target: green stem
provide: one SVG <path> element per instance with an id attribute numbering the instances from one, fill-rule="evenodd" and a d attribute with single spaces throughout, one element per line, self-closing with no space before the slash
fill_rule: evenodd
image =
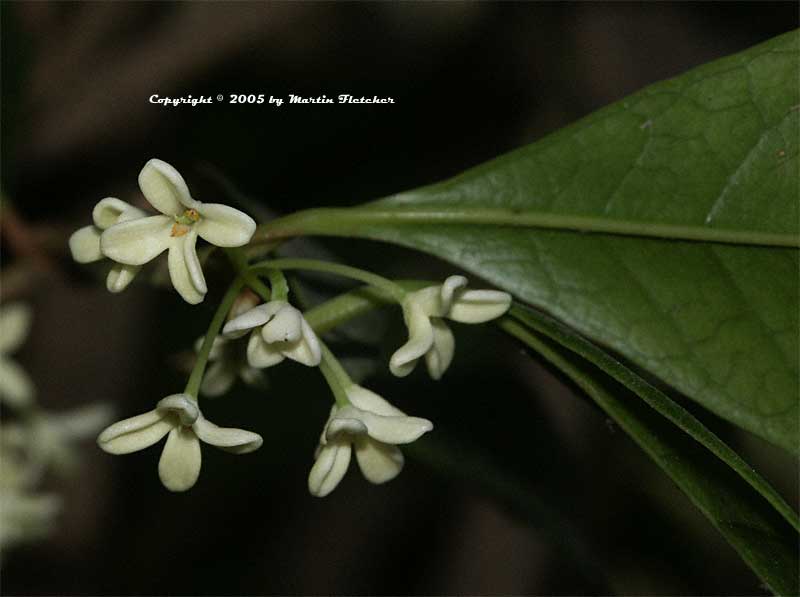
<path id="1" fill-rule="evenodd" d="M 221 328 L 226 317 L 245 282 L 240 275 L 231 284 L 216 311 L 210 323 L 202 345 L 184 391 L 187 394 L 197 399 L 199 390 L 213 343 Z"/>
<path id="2" fill-rule="evenodd" d="M 322 359 L 319 366 L 320 370 L 328 383 L 333 393 L 336 404 L 341 408 L 350 405 L 345 389 L 353 384 L 352 380 L 333 354 L 324 343 L 320 340 L 322 352 Z"/>
<path id="3" fill-rule="evenodd" d="M 245 252 L 242 248 L 227 248 L 225 252 L 238 274 L 243 278 L 245 283 L 265 301 L 270 301 L 272 294 L 270 290 L 255 274 L 250 271 Z"/>
<path id="4" fill-rule="evenodd" d="M 277 269 L 269 270 L 267 274 L 270 282 L 271 292 L 271 300 L 277 300 L 288 301 L 289 287 L 283 272 Z"/>
<path id="5" fill-rule="evenodd" d="M 325 272 L 357 280 L 384 290 L 398 303 L 402 303 L 407 293 L 401 286 L 388 279 L 373 273 L 346 265 L 310 259 L 287 258 L 285 259 L 276 259 L 259 262 L 251 265 L 249 271 L 253 272 L 268 271 L 272 269 L 291 270 L 295 269 Z"/>

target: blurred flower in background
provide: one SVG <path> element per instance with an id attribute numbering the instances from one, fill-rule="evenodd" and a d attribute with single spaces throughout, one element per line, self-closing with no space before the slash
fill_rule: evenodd
<path id="1" fill-rule="evenodd" d="M 0 427 L 0 554 L 17 544 L 35 541 L 48 535 L 57 523 L 57 515 L 63 504 L 57 494 L 44 488 L 47 477 L 51 472 L 68 478 L 80 459 L 77 442 L 94 436 L 111 418 L 111 410 L 108 404 L 95 404 L 64 413 L 45 412 L 36 402 L 33 383 L 20 366 L 8 359 L 7 354 L 19 348 L 27 336 L 31 326 L 32 313 L 29 306 L 19 303 L 0 306 L 0 399 L 11 412 L 5 412 Z"/>

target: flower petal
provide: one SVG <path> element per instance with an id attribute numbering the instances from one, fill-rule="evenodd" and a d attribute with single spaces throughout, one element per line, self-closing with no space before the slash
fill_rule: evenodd
<path id="1" fill-rule="evenodd" d="M 239 247 L 248 243 L 256 230 L 256 222 L 248 215 L 234 208 L 224 205 L 203 203 L 198 209 L 202 219 L 197 224 L 198 232 L 203 239 L 214 245 L 221 247 Z"/>
<path id="2" fill-rule="evenodd" d="M 154 410 L 143 414 L 123 420 L 113 424 L 100 433 L 97 440 L 99 447 L 110 454 L 125 454 L 144 449 L 156 443 L 166 435 L 174 426 L 172 421 L 166 420 L 163 414 Z"/>
<path id="3" fill-rule="evenodd" d="M 123 201 L 113 197 L 108 197 L 103 199 L 95 205 L 92 214 L 94 223 L 100 230 L 104 230 L 115 224 L 144 217 L 148 215 L 143 211 Z"/>
<path id="4" fill-rule="evenodd" d="M 427 432 L 433 429 L 432 422 L 423 418 L 403 416 L 384 416 L 350 407 L 346 407 L 339 410 L 330 423 L 329 427 L 340 417 L 356 418 L 366 426 L 368 435 L 373 438 L 384 443 L 395 444 L 411 443 Z M 357 414 L 349 411 L 358 410 Z M 332 436 L 328 432 L 328 439 Z"/>
<path id="5" fill-rule="evenodd" d="M 91 263 L 105 258 L 100 249 L 100 240 L 101 232 L 96 226 L 90 225 L 81 228 L 74 232 L 70 237 L 68 243 L 73 260 L 79 263 Z"/>
<path id="6" fill-rule="evenodd" d="M 270 343 L 285 342 L 294 342 L 300 339 L 303 332 L 301 324 L 303 318 L 301 312 L 291 305 L 282 301 L 271 301 L 268 305 L 279 305 L 277 308 L 273 306 L 274 315 L 271 319 L 262 329 L 262 335 L 265 340 Z"/>
<path id="7" fill-rule="evenodd" d="M 447 317 L 453 320 L 465 323 L 482 323 L 502 316 L 510 307 L 512 300 L 511 295 L 505 292 L 493 290 L 470 290 L 457 292 Z"/>
<path id="8" fill-rule="evenodd" d="M 250 366 L 256 368 L 266 368 L 277 364 L 283 361 L 285 357 L 277 347 L 277 345 L 268 344 L 262 337 L 259 330 L 256 329 L 252 332 L 248 342 L 247 351 L 247 361 Z"/>
<path id="9" fill-rule="evenodd" d="M 442 286 L 430 286 L 411 293 L 408 295 L 406 300 L 416 303 L 419 308 L 429 317 L 439 317 L 443 316 L 442 301 L 441 296 Z"/>
<path id="10" fill-rule="evenodd" d="M 106 197 L 97 203 L 93 209 L 92 214 L 93 221 L 95 225 L 102 230 L 104 230 L 117 223 L 120 217 L 128 206 L 128 204 L 114 197 Z"/>
<path id="11" fill-rule="evenodd" d="M 35 392 L 33 384 L 30 378 L 23 368 L 15 362 L 7 358 L 0 358 L 0 398 L 8 404 L 16 408 L 21 409 L 30 406 Z"/>
<path id="12" fill-rule="evenodd" d="M 223 329 L 223 334 L 230 337 L 239 337 L 251 329 L 262 326 L 272 317 L 279 307 L 276 305 L 277 301 L 273 301 L 253 308 L 232 319 L 226 323 Z"/>
<path id="13" fill-rule="evenodd" d="M 301 318 L 302 337 L 297 341 L 292 343 L 278 343 L 273 346 L 279 347 L 282 353 L 289 358 L 304 365 L 313 367 L 319 365 L 321 361 L 321 346 L 318 338 L 312 329 L 307 323 L 304 318 Z"/>
<path id="14" fill-rule="evenodd" d="M 0 309 L 0 353 L 7 354 L 14 352 L 22 345 L 30 330 L 32 318 L 32 309 L 23 303 L 10 303 L 2 305 Z"/>
<path id="15" fill-rule="evenodd" d="M 200 442 L 192 429 L 184 427 L 176 427 L 171 430 L 161 455 L 158 467 L 159 476 L 164 486 L 169 490 L 175 492 L 185 491 L 191 488 L 197 481 L 201 467 L 201 455 Z"/>
<path id="16" fill-rule="evenodd" d="M 348 400 L 356 407 L 361 410 L 369 411 L 384 416 L 405 416 L 405 413 L 395 407 L 379 395 L 357 384 L 354 384 L 345 389 Z"/>
<path id="17" fill-rule="evenodd" d="M 169 247 L 168 256 L 168 267 L 172 284 L 175 289 L 188 304 L 197 304 L 203 301 L 205 295 L 199 291 L 194 282 L 190 273 L 189 266 L 186 261 L 185 257 L 184 244 L 179 239 Z"/>
<path id="18" fill-rule="evenodd" d="M 425 358 L 428 371 L 433 380 L 439 380 L 452 362 L 455 342 L 454 337 L 450 329 L 442 319 L 434 317 L 431 321 L 433 332 L 433 342 L 432 346 L 425 355 Z"/>
<path id="19" fill-rule="evenodd" d="M 342 436 L 351 436 L 366 435 L 368 431 L 367 427 L 361 420 L 361 411 L 350 406 L 339 409 L 336 413 L 329 421 L 326 425 L 325 432 L 325 443 L 341 439 Z"/>
<path id="20" fill-rule="evenodd" d="M 375 441 L 368 437 L 360 437 L 354 443 L 355 453 L 358 464 L 365 478 L 372 483 L 379 484 L 390 481 L 400 473 L 404 465 L 404 458 L 400 449 L 395 446 Z"/>
<path id="21" fill-rule="evenodd" d="M 165 413 L 171 413 L 177 415 L 182 426 L 192 426 L 201 415 L 196 400 L 187 394 L 173 394 L 161 400 L 157 403 L 156 409 L 163 417 Z"/>
<path id="22" fill-rule="evenodd" d="M 183 251 L 186 264 L 190 277 L 195 288 L 199 293 L 204 294 L 207 292 L 207 287 L 200 262 L 196 252 L 197 231 L 193 229 L 183 236 Z"/>
<path id="23" fill-rule="evenodd" d="M 440 291 L 440 297 L 442 312 L 447 313 L 450 309 L 457 291 L 467 286 L 468 282 L 466 277 L 459 275 L 454 275 L 448 277 L 441 286 Z"/>
<path id="24" fill-rule="evenodd" d="M 173 238 L 171 232 L 173 220 L 167 216 L 159 215 L 134 220 L 113 225 L 101 234 L 101 251 L 107 257 L 117 262 L 129 265 L 142 265 L 152 260 L 172 245 Z"/>
<path id="25" fill-rule="evenodd" d="M 395 376 L 402 377 L 412 373 L 418 359 L 424 355 L 431 347 L 433 343 L 433 332 L 431 322 L 419 302 L 414 300 L 414 296 L 409 296 L 403 303 L 404 318 L 409 331 L 409 340 L 393 354 L 390 360 L 390 370 Z"/>
<path id="26" fill-rule="evenodd" d="M 311 494 L 317 497 L 324 497 L 334 490 L 346 473 L 350 461 L 351 449 L 349 442 L 337 442 L 325 445 L 320 449 L 315 462 L 308 477 L 308 487 Z"/>
<path id="27" fill-rule="evenodd" d="M 198 438 L 204 442 L 215 446 L 236 454 L 242 454 L 251 452 L 257 449 L 263 444 L 263 440 L 261 436 L 252 432 L 235 428 L 222 428 L 210 422 L 201 415 L 193 426 L 194 431 Z"/>
<path id="28" fill-rule="evenodd" d="M 121 264 L 115 264 L 108 273 L 106 281 L 106 285 L 108 290 L 113 293 L 117 293 L 123 291 L 132 281 L 141 268 L 138 266 L 133 266 Z"/>
<path id="29" fill-rule="evenodd" d="M 233 385 L 238 375 L 238 369 L 235 363 L 231 363 L 224 360 L 212 363 L 206 372 L 200 387 L 201 394 L 210 398 L 221 396 L 227 392 Z"/>
<path id="30" fill-rule="evenodd" d="M 187 207 L 197 209 L 199 203 L 193 199 L 183 178 L 174 167 L 159 159 L 151 159 L 145 165 L 140 173 L 138 178 L 140 189 L 148 201 L 155 209 L 168 216 L 181 215 Z"/>

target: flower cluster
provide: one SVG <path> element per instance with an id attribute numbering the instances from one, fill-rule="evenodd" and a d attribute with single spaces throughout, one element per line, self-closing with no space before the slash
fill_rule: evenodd
<path id="1" fill-rule="evenodd" d="M 388 367 L 395 376 L 408 376 L 423 357 L 431 378 L 440 379 L 454 358 L 455 339 L 445 320 L 467 323 L 482 323 L 504 315 L 512 302 L 508 293 L 492 290 L 468 290 L 464 276 L 450 276 L 443 283 L 411 292 L 388 279 L 347 266 L 307 260 L 277 260 L 250 265 L 244 252 L 229 249 L 248 245 L 256 227 L 252 218 L 231 207 L 194 201 L 182 176 L 165 161 L 149 160 L 139 175 L 139 185 L 147 201 L 162 214 L 149 216 L 139 209 L 112 197 L 102 200 L 93 211 L 94 224 L 76 231 L 69 242 L 75 260 L 85 263 L 107 259 L 114 263 L 106 281 L 110 291 L 121 291 L 135 276 L 139 268 L 166 250 L 172 284 L 187 303 L 201 303 L 208 289 L 195 248 L 198 236 L 214 245 L 229 248 L 228 255 L 238 274 L 219 306 L 206 335 L 196 342 L 194 368 L 184 391 L 162 399 L 149 412 L 114 423 L 99 435 L 98 445 L 109 454 L 126 454 L 147 448 L 166 438 L 157 469 L 163 485 L 171 491 L 186 491 L 196 483 L 201 467 L 201 442 L 238 454 L 253 452 L 264 443 L 260 435 L 251 431 L 218 427 L 202 416 L 197 395 L 218 396 L 231 389 L 237 377 L 250 384 L 263 380 L 262 371 L 288 360 L 310 367 L 320 367 L 336 399 L 323 429 L 308 480 L 310 494 L 323 497 L 335 489 L 346 473 L 353 453 L 366 480 L 381 484 L 398 476 L 405 460 L 399 446 L 412 442 L 434 428 L 430 420 L 406 415 L 377 394 L 353 382 L 300 310 L 288 301 L 289 288 L 281 268 L 302 267 L 346 275 L 381 287 L 401 305 L 409 340 L 392 355 Z M 250 291 L 239 293 L 246 284 L 264 300 L 259 305 Z M 269 288 L 258 278 L 261 274 L 269 276 Z"/>
<path id="2" fill-rule="evenodd" d="M 107 258 L 115 263 L 107 279 L 107 287 L 113 292 L 119 292 L 129 284 L 140 267 L 167 250 L 169 273 L 173 286 L 186 302 L 195 305 L 204 299 L 207 288 L 201 265 L 196 252 L 197 236 L 218 247 L 239 247 L 248 243 L 256 229 L 256 222 L 243 212 L 222 204 L 202 203 L 193 199 L 183 178 L 172 166 L 158 159 L 150 159 L 139 174 L 139 186 L 145 198 L 161 215 L 149 216 L 141 210 L 115 198 L 107 198 L 100 201 L 93 211 L 94 225 L 81 228 L 72 235 L 69 244 L 74 259 L 83 264 Z"/>

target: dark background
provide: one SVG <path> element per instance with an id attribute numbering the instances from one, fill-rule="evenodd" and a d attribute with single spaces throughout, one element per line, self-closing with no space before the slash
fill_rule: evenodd
<path id="1" fill-rule="evenodd" d="M 114 404 L 120 419 L 150 409 L 157 400 L 184 387 L 183 353 L 207 326 L 221 283 L 208 271 L 211 293 L 201 307 L 189 308 L 175 294 L 140 283 L 118 296 L 106 293 L 94 269 L 74 266 L 65 251 L 67 234 L 90 221 L 91 207 L 107 194 L 141 204 L 135 178 L 147 158 L 158 157 L 176 165 L 199 200 L 238 204 L 259 218 L 315 206 L 351 205 L 439 180 L 549 133 L 650 83 L 769 39 L 799 25 L 796 3 L 195 3 L 5 3 L 2 7 L 2 185 L 18 217 L 3 238 L 3 300 L 24 299 L 37 309 L 34 330 L 19 359 L 35 378 L 43 406 L 58 411 L 101 399 Z M 200 482 L 188 494 L 172 495 L 160 486 L 155 470 L 160 447 L 125 457 L 106 456 L 90 442 L 82 447 L 83 468 L 73 476 L 48 482 L 66 501 L 58 528 L 48 540 L 3 555 L 3 594 L 761 594 L 766 592 L 734 552 L 653 464 L 587 400 L 490 326 L 455 326 L 457 349 L 454 367 L 436 384 L 421 369 L 404 381 L 386 375 L 386 360 L 404 338 L 397 311 L 359 325 L 335 342 L 339 354 L 378 363 L 367 384 L 409 412 L 435 420 L 436 431 L 408 453 L 406 471 L 386 486 L 372 487 L 352 468 L 342 485 L 323 501 L 307 495 L 306 477 L 331 398 L 319 375 L 292 363 L 271 370 L 269 391 L 244 389 L 203 405 L 210 420 L 259 432 L 266 442 L 254 455 L 234 457 L 206 446 Z M 452 269 L 403 250 L 359 240 L 297 241 L 288 251 L 328 256 L 399 277 L 441 276 Z M 147 103 L 153 93 L 165 96 L 234 94 L 392 96 L 390 105 L 237 105 L 163 106 Z M 695 408 L 704 421 L 735 446 L 793 502 L 798 501 L 795 463 L 783 453 Z"/>

